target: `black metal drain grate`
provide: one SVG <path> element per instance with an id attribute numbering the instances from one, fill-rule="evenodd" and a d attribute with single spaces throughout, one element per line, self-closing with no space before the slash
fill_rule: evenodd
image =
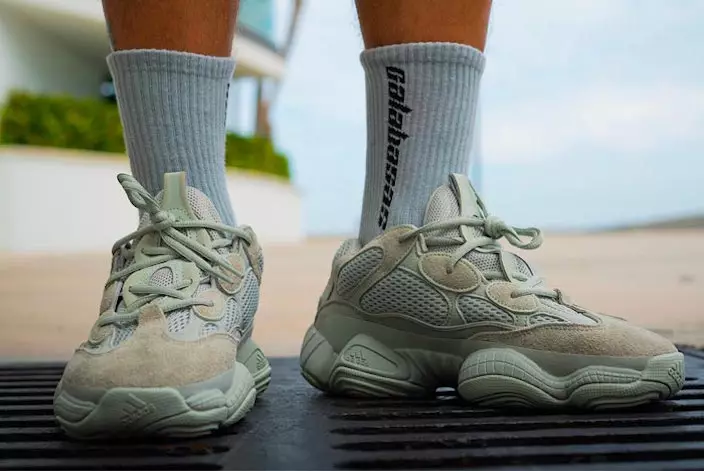
<path id="1" fill-rule="evenodd" d="M 230 451 L 230 436 L 213 437 L 203 440 L 182 441 L 118 442 L 106 442 L 84 443 L 69 440 L 58 427 L 53 416 L 52 403 L 54 389 L 60 378 L 63 364 L 51 364 L 35 365 L 28 364 L 0 367 L 0 469 L 184 469 L 221 469 L 216 456 Z"/>
<path id="2" fill-rule="evenodd" d="M 274 359 L 274 379 L 270 390 L 259 400 L 256 408 L 241 425 L 214 436 L 192 440 L 82 443 L 67 439 L 56 425 L 52 413 L 52 395 L 63 366 L 59 364 L 25 364 L 0 367 L 0 469 L 397 469 L 424 468 L 620 470 L 704 470 L 704 353 L 687 349 L 687 378 L 684 390 L 673 400 L 628 411 L 593 414 L 569 414 L 538 415 L 528 412 L 505 413 L 467 408 L 451 390 L 440 391 L 436 400 L 354 400 L 327 397 L 314 391 L 301 379 L 294 359 Z"/>

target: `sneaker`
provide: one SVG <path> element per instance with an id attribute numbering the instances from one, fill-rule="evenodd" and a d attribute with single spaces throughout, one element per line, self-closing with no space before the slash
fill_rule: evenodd
<path id="1" fill-rule="evenodd" d="M 561 290 L 548 288 L 529 265 L 517 255 L 503 251 L 497 241 L 502 238 L 515 247 L 535 250 L 542 242 L 538 228 L 516 229 L 490 215 L 465 176 L 452 174 L 449 183 L 437 189 L 428 203 L 423 227 L 405 226 L 393 227 L 362 247 L 357 240 L 347 240 L 334 257 L 331 278 L 319 302 L 317 317 L 305 336 L 300 359 L 303 375 L 315 388 L 345 395 L 371 397 L 414 397 L 434 394 L 438 387 L 454 387 L 465 400 L 487 407 L 516 406 L 544 408 L 571 407 L 590 409 L 633 406 L 653 400 L 669 398 L 682 388 L 684 377 L 683 356 L 669 341 L 649 331 L 630 325 L 622 319 L 595 313 L 571 302 Z"/>
<path id="2" fill-rule="evenodd" d="M 200 190 L 186 186 L 185 173 L 169 173 L 164 175 L 164 190 L 155 199 L 130 175 L 117 176 L 129 199 L 142 213 L 139 229 L 114 243 L 111 273 L 106 283 L 99 316 L 86 342 L 79 347 L 67 365 L 54 397 L 54 410 L 60 426 L 71 436 L 78 438 L 151 435 L 196 436 L 236 423 L 252 408 L 257 394 L 265 390 L 270 380 L 270 364 L 252 339 L 253 317 L 257 308 L 263 260 L 261 250 L 251 228 L 225 226 L 212 203 Z"/>

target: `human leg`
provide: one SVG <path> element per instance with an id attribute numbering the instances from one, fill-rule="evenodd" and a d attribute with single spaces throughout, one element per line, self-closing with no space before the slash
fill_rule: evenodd
<path id="1" fill-rule="evenodd" d="M 136 178 L 124 174 L 117 177 L 131 202 L 142 214 L 138 230 L 114 243 L 111 272 L 105 286 L 99 316 L 88 337 L 69 362 L 55 394 L 54 409 L 59 423 L 71 435 L 78 438 L 155 435 L 199 435 L 238 422 L 251 408 L 258 393 L 267 388 L 271 370 L 268 362 L 251 338 L 262 271 L 262 253 L 252 229 L 235 226 L 226 189 L 224 163 L 225 113 L 227 89 L 234 67 L 230 54 L 237 2 L 228 0 L 106 0 L 104 5 L 116 50 L 108 59 L 115 83 L 131 165 Z"/>
<path id="2" fill-rule="evenodd" d="M 304 376 L 317 388 L 342 394 L 372 397 L 407 397 L 433 395 L 438 386 L 455 387 L 461 397 L 483 406 L 572 407 L 591 409 L 632 406 L 674 395 L 683 385 L 683 357 L 668 340 L 616 318 L 598 314 L 573 303 L 561 290 L 550 288 L 521 257 L 502 249 L 499 238 L 521 249 L 537 249 L 543 241 L 538 228 L 513 228 L 489 213 L 465 175 L 474 117 L 474 105 L 483 56 L 465 43 L 483 47 L 489 2 L 358 0 L 358 7 L 366 46 L 377 46 L 361 54 L 367 78 L 368 134 L 367 174 L 360 238 L 347 240 L 334 256 L 331 278 L 321 298 L 315 320 L 305 337 L 300 359 Z M 456 41 L 396 44 L 405 41 Z"/>

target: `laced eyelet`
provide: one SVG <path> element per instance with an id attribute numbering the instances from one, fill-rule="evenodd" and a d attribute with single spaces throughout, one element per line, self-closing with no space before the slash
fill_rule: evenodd
<path id="1" fill-rule="evenodd" d="M 511 292 L 509 295 L 511 299 L 514 299 L 518 297 L 515 293 L 516 292 Z"/>

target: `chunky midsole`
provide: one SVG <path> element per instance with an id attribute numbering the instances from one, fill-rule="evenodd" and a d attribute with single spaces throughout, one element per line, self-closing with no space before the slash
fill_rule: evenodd
<path id="1" fill-rule="evenodd" d="M 67 389 L 59 386 L 54 401 L 54 409 L 58 422 L 67 433 L 73 437 L 90 439 L 111 436 L 152 435 L 200 435 L 240 420 L 252 406 L 256 397 L 256 389 L 252 375 L 242 363 L 236 362 L 229 376 L 231 385 L 224 391 L 219 387 L 188 391 L 170 387 L 119 387 L 108 389 L 97 402 L 87 401 L 76 396 L 77 388 Z"/>
<path id="2" fill-rule="evenodd" d="M 540 357 L 555 370 L 562 370 L 563 374 L 551 373 L 540 363 L 524 353 L 529 352 L 536 358 L 535 351 L 497 345 L 483 347 L 478 345 L 465 357 L 459 355 L 464 345 L 454 346 L 454 352 L 431 350 L 398 338 L 404 333 L 397 331 L 392 346 L 379 339 L 388 339 L 385 335 L 372 336 L 367 332 L 353 331 L 351 338 L 338 350 L 315 325 L 310 327 L 305 337 L 300 358 L 302 374 L 314 386 L 322 390 L 339 394 L 367 397 L 416 397 L 433 395 L 439 386 L 455 387 L 462 397 L 474 403 L 492 406 L 573 407 L 592 409 L 633 406 L 669 397 L 681 389 L 684 378 L 684 360 L 680 352 L 667 353 L 647 358 L 642 368 L 630 368 L 627 363 L 635 363 L 628 358 L 618 366 L 605 365 L 601 357 L 557 354 Z"/>
<path id="3" fill-rule="evenodd" d="M 423 334 L 406 330 L 401 330 L 345 314 L 329 313 L 323 316 L 319 316 L 315 323 L 315 329 L 327 340 L 334 352 L 340 352 L 356 334 L 368 335 L 393 350 L 415 350 L 433 353 L 453 358 L 460 363 L 472 353 L 484 349 L 503 346 L 502 344 L 466 338 L 452 338 L 456 332 L 449 333 L 427 329 Z M 596 364 L 606 366 L 627 368 L 640 371 L 644 369 L 650 357 L 626 357 L 568 354 L 517 347 L 511 347 L 536 363 L 552 375 L 564 376 L 584 367 Z"/>

